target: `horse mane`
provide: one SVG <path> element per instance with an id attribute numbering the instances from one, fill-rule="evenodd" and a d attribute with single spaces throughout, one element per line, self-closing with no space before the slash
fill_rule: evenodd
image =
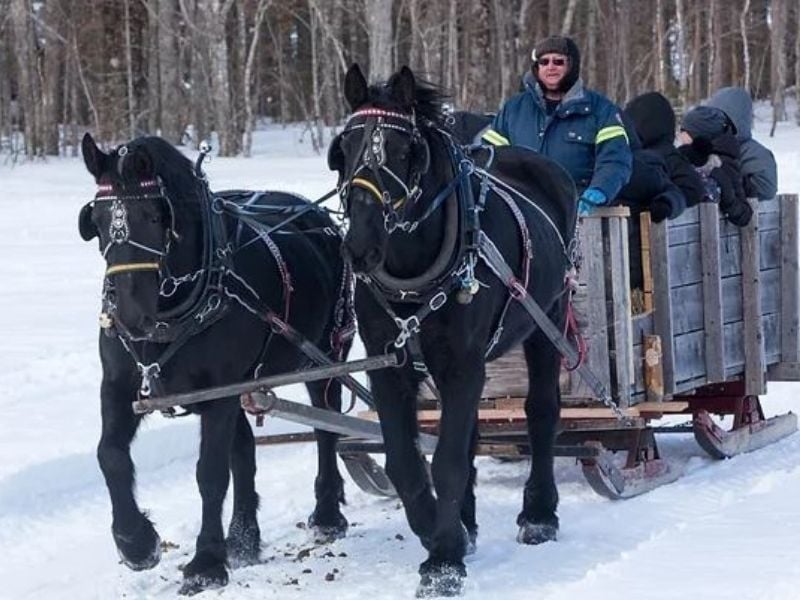
<path id="1" fill-rule="evenodd" d="M 171 193 L 175 201 L 182 201 L 195 198 L 199 181 L 194 173 L 194 166 L 192 162 L 169 142 L 160 137 L 154 136 L 142 136 L 126 144 L 130 150 L 143 149 L 150 157 L 153 163 L 156 174 L 160 176 L 166 187 Z"/>
<path id="2" fill-rule="evenodd" d="M 417 118 L 423 125 L 428 122 L 440 127 L 444 127 L 446 115 L 442 106 L 449 100 L 449 96 L 442 87 L 425 80 L 415 78 L 414 103 L 414 111 Z M 390 96 L 389 91 L 392 79 L 388 81 L 370 86 L 368 94 L 368 103 L 378 103 L 389 109 L 402 110 L 402 106 Z"/>

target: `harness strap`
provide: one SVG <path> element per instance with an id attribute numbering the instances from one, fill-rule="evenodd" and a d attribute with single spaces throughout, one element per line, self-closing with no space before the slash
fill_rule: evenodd
<path id="1" fill-rule="evenodd" d="M 155 262 L 138 262 L 136 263 L 118 263 L 106 269 L 105 276 L 108 277 L 120 273 L 144 271 L 158 271 L 160 267 L 159 263 Z"/>
<path id="2" fill-rule="evenodd" d="M 597 376 L 587 365 L 582 363 L 577 352 L 566 340 L 544 311 L 516 278 L 500 252 L 484 232 L 480 232 L 479 254 L 487 265 L 509 288 L 511 294 L 525 309 L 531 316 L 536 324 L 560 353 L 572 363 L 576 365 L 575 369 L 595 394 L 614 414 L 618 420 L 627 422 L 629 420 L 614 402 L 603 384 Z"/>
<path id="3" fill-rule="evenodd" d="M 298 331 L 280 317 L 262 300 L 258 296 L 254 296 L 251 289 L 238 278 L 233 278 L 225 284 L 223 289 L 224 293 L 270 326 L 276 334 L 281 335 L 296 347 L 309 359 L 318 365 L 328 365 L 333 364 L 333 360 L 318 348 Z M 370 408 L 374 408 L 375 402 L 369 390 L 349 375 L 343 375 L 336 378 L 344 385 L 351 390 L 363 400 Z"/>

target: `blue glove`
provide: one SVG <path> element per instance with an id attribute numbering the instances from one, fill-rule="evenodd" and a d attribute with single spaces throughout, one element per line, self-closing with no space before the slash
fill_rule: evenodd
<path id="1" fill-rule="evenodd" d="M 585 190 L 579 199 L 578 208 L 578 216 L 586 216 L 592 212 L 595 208 L 606 204 L 608 200 L 604 192 L 598 188 L 590 187 Z"/>

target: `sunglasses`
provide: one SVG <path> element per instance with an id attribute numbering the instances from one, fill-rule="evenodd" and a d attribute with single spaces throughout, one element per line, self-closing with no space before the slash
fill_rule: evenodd
<path id="1" fill-rule="evenodd" d="M 562 66 L 566 65 L 567 59 L 563 58 L 542 58 L 537 61 L 539 66 L 547 66 L 552 63 L 555 66 Z"/>

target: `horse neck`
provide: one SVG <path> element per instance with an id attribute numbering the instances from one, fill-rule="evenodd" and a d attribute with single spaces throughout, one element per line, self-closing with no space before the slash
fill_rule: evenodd
<path id="1" fill-rule="evenodd" d="M 391 234 L 388 243 L 385 263 L 389 272 L 398 277 L 412 277 L 421 273 L 435 261 L 441 248 L 445 230 L 444 207 L 447 202 L 452 202 L 453 198 L 448 198 L 410 234 L 398 230 Z M 411 211 L 410 219 L 419 218 L 434 200 L 441 190 L 445 188 L 454 176 L 448 148 L 441 136 L 425 131 L 425 135 L 430 149 L 430 167 L 419 183 L 422 193 Z"/>
<path id="2" fill-rule="evenodd" d="M 203 208 L 201 203 L 205 200 L 197 193 L 185 199 L 175 206 L 176 214 L 176 229 L 180 238 L 171 247 L 170 257 L 175 256 L 169 265 L 176 275 L 181 275 L 194 271 L 203 267 L 204 238 L 206 236 L 204 220 L 202 214 Z"/>

